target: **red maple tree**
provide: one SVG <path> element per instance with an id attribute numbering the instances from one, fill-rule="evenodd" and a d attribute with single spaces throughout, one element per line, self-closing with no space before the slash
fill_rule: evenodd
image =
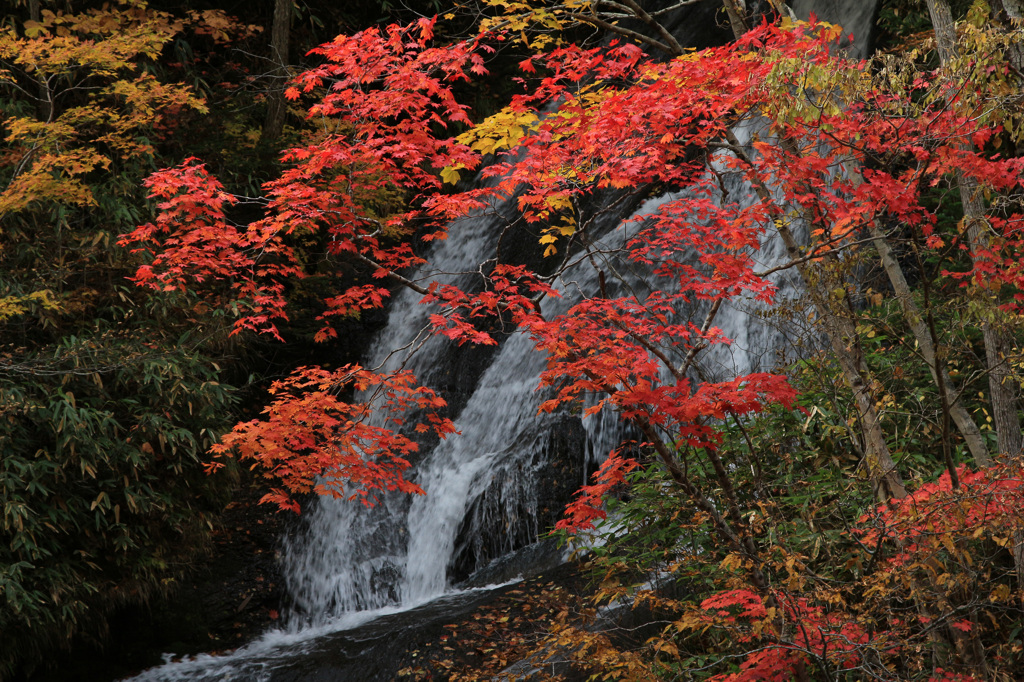
<path id="1" fill-rule="evenodd" d="M 479 322 L 500 317 L 528 335 L 549 360 L 541 382 L 555 391 L 542 412 L 593 401 L 586 414 L 610 408 L 638 427 L 645 445 L 704 518 L 727 556 L 740 556 L 748 584 L 709 596 L 681 627 L 742 627 L 755 651 L 745 658 L 737 679 L 805 679 L 807 665 L 855 671 L 865 650 L 894 655 L 860 619 L 819 594 L 792 594 L 772 584 L 768 558 L 718 451 L 721 423 L 795 401 L 795 392 L 780 373 L 756 373 L 703 383 L 694 379 L 694 361 L 709 346 L 730 343 L 714 322 L 723 303 L 744 296 L 769 305 L 777 292 L 755 255 L 763 239 L 803 222 L 810 233 L 810 246 L 789 251 L 805 277 L 856 242 L 866 228 L 891 219 L 920 231 L 931 248 L 941 243 L 936 215 L 921 197 L 924 190 L 956 174 L 968 174 L 987 190 L 1006 191 L 1020 187 L 1022 162 L 970 152 L 993 135 L 994 127 L 927 94 L 935 84 L 923 77 L 896 92 L 869 86 L 864 67 L 835 55 L 836 28 L 825 25 L 761 26 L 734 43 L 656 63 L 630 43 L 587 49 L 570 44 L 533 57 L 520 64 L 530 87 L 499 113 L 473 127 L 451 84 L 482 73 L 488 38 L 432 47 L 433 21 L 412 25 L 343 36 L 316 50 L 325 63 L 299 77 L 289 97 L 312 96 L 311 117 L 330 121 L 322 140 L 284 152 L 285 172 L 267 185 L 266 217 L 238 228 L 223 215 L 232 199 L 194 159 L 156 174 L 148 181 L 161 213 L 122 241 L 153 255 L 135 278 L 141 284 L 174 289 L 222 282 L 242 312 L 237 326 L 277 335 L 275 320 L 286 319 L 285 282 L 304 275 L 290 236 L 305 231 L 325 234 L 333 254 L 369 265 L 380 284 L 355 286 L 326 300 L 320 339 L 332 337 L 331 319 L 383 306 L 390 282 L 415 288 L 434 309 L 434 330 L 458 343 L 496 343 Z M 282 485 L 266 499 L 292 509 L 291 495 L 313 489 L 369 500 L 380 490 L 420 491 L 401 477 L 415 444 L 387 424 L 369 426 L 371 409 L 400 413 L 411 407 L 427 410 L 428 420 L 416 428 L 451 434 L 441 398 L 404 372 L 380 375 L 356 366 L 335 372 L 306 367 L 277 385 L 265 420 L 239 425 L 215 451 L 254 460 Z M 458 239 L 449 223 L 497 202 L 515 202 L 519 219 L 539 235 L 538 249 L 562 261 L 542 273 L 521 263 L 489 262 L 479 268 L 488 286 L 473 292 L 437 282 L 423 286 L 404 277 L 410 267 L 423 263 L 410 240 Z M 598 193 L 672 191 L 650 215 L 638 216 L 614 255 L 618 262 L 645 269 L 656 284 L 648 292 L 613 293 L 606 280 L 618 278 L 606 247 L 594 241 L 594 221 L 581 207 Z M 996 238 L 967 275 L 1021 288 L 1021 218 L 1004 214 L 989 223 Z M 564 528 L 587 528 L 604 515 L 601 501 L 638 464 L 616 449 L 569 508 Z M 598 286 L 558 315 L 544 314 L 544 298 L 558 296 L 557 280 L 569 265 L 588 262 L 599 271 Z M 867 545 L 899 533 L 899 556 L 914 552 L 917 531 L 899 526 L 928 491 L 924 489 L 878 515 L 879 530 L 862 538 Z M 402 193 L 408 209 L 393 215 L 374 215 L 359 198 L 384 186 Z M 444 186 L 487 161 L 484 185 L 457 191 Z M 376 390 L 365 403 L 341 401 L 338 390 L 348 384 Z M 739 179 L 751 192 L 743 202 L 725 190 L 726 181 Z M 997 470 L 963 481 L 1005 488 Z M 982 516 L 970 523 L 997 523 L 997 516 Z"/>

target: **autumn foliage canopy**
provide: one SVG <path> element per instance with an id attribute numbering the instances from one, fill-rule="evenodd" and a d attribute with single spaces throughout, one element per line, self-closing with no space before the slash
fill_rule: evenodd
<path id="1" fill-rule="evenodd" d="M 434 20 L 343 36 L 314 50 L 324 63 L 297 77 L 287 97 L 305 102 L 322 135 L 283 152 L 284 172 L 266 185 L 263 217 L 243 225 L 232 220 L 233 198 L 196 158 L 152 175 L 146 184 L 158 205 L 157 218 L 121 239 L 146 258 L 134 281 L 157 290 L 206 290 L 211 300 L 237 311 L 236 329 L 275 335 L 288 316 L 288 287 L 306 274 L 299 236 L 321 234 L 332 255 L 367 267 L 371 279 L 324 299 L 319 340 L 335 337 L 334 321 L 383 307 L 393 286 L 412 286 L 432 308 L 433 331 L 457 343 L 496 344 L 488 323 L 498 320 L 530 336 L 548 361 L 541 381 L 553 395 L 538 410 L 612 410 L 635 426 L 640 444 L 612 452 L 569 509 L 562 527 L 588 529 L 605 516 L 603 501 L 642 468 L 661 468 L 668 485 L 682 496 L 685 524 L 715 539 L 689 561 L 718 563 L 714 585 L 697 602 L 670 604 L 675 612 L 650 665 L 674 669 L 687 646 L 727 642 L 738 666 L 713 680 L 847 679 L 844 675 L 948 675 L 940 664 L 898 662 L 917 646 L 944 651 L 937 659 L 967 671 L 1007 668 L 1007 649 L 986 661 L 985 650 L 1019 587 L 969 565 L 979 542 L 1012 549 L 1020 526 L 1021 471 L 1014 461 L 924 485 L 903 499 L 874 501 L 844 534 L 855 583 L 831 582 L 810 568 L 813 560 L 767 530 L 771 501 L 736 489 L 737 473 L 722 457 L 723 427 L 796 404 L 797 394 L 785 374 L 765 372 L 698 380 L 697 363 L 707 348 L 731 343 L 714 321 L 722 306 L 741 299 L 768 307 L 776 303 L 775 271 L 759 264 L 758 248 L 783 232 L 807 234 L 786 268 L 798 269 L 810 290 L 821 290 L 827 270 L 855 254 L 870 226 L 897 225 L 919 236 L 916 248 L 966 287 L 998 286 L 1014 290 L 1002 308 L 1017 311 L 1023 282 L 1021 220 L 1012 201 L 1004 202 L 986 223 L 991 239 L 967 265 L 954 254 L 969 247 L 964 233 L 944 227 L 927 194 L 957 176 L 969 177 L 989 196 L 1011 196 L 1021 188 L 1022 159 L 981 151 L 1002 133 L 998 110 L 957 106 L 957 87 L 935 74 L 890 72 L 885 79 L 835 50 L 839 28 L 819 23 L 765 23 L 733 43 L 657 61 L 631 43 L 554 46 L 521 62 L 522 90 L 498 113 L 475 123 L 456 96 L 458 83 L 485 75 L 485 58 L 504 38 L 498 31 L 453 44 L 433 45 Z M 239 425 L 213 451 L 250 460 L 276 482 L 267 500 L 297 510 L 292 496 L 313 490 L 370 502 L 382 491 L 422 492 L 403 477 L 420 431 L 452 436 L 441 397 L 406 372 L 386 374 L 351 365 L 332 372 L 310 366 L 275 384 L 264 418 Z M 511 202 L 541 256 L 527 263 L 495 259 L 480 265 L 481 288 L 465 290 L 445 282 L 407 280 L 410 269 L 424 263 L 422 242 L 460 238 L 457 220 Z M 614 248 L 594 238 L 593 199 L 666 195 L 653 211 L 631 217 Z M 568 267 L 589 262 L 599 272 L 598 285 L 560 315 L 545 313 Z M 657 284 L 644 292 L 620 286 L 619 266 L 645 270 Z M 403 196 L 405 209 L 383 215 L 365 200 L 383 188 Z M 841 279 L 818 299 L 817 310 L 847 293 Z M 989 595 L 968 597 L 964 582 L 968 574 L 989 587 Z M 886 474 L 869 461 L 861 469 L 869 480 Z M 485 181 L 468 186 L 459 181 L 477 171 Z M 576 631 L 577 640 L 610 647 Z"/>

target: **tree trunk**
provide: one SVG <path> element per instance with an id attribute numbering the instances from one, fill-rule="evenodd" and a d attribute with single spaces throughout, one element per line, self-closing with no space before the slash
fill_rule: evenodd
<path id="1" fill-rule="evenodd" d="M 871 374 L 864 357 L 854 322 L 847 317 L 836 313 L 827 299 L 829 291 L 841 287 L 815 285 L 815 280 L 806 263 L 800 263 L 797 268 L 806 285 L 833 352 L 853 393 L 859 414 L 865 441 L 865 464 L 875 487 L 876 497 L 882 501 L 907 497 L 907 492 L 887 444 L 871 386 Z M 794 260 L 800 257 L 800 246 L 787 226 L 781 225 L 778 229 L 787 248 Z M 845 287 L 842 287 L 844 300 L 848 298 Z"/>
<path id="2" fill-rule="evenodd" d="M 992 0 L 991 5 L 993 13 L 1001 11 L 1005 13 L 1007 19 L 1013 21 L 1020 21 L 1024 20 L 1024 0 Z"/>
<path id="3" fill-rule="evenodd" d="M 729 19 L 729 23 L 734 35 L 737 40 L 745 33 L 749 30 L 746 22 L 745 9 L 741 0 L 723 0 L 723 4 Z"/>
<path id="4" fill-rule="evenodd" d="M 275 0 L 271 31 L 271 58 L 275 66 L 272 79 L 272 85 L 269 92 L 267 113 L 261 136 L 262 140 L 269 142 L 278 138 L 283 130 L 286 113 L 286 101 L 284 95 L 288 61 L 292 0 Z"/>
<path id="5" fill-rule="evenodd" d="M 939 358 L 931 333 L 913 298 L 911 290 L 887 240 L 877 224 L 872 223 L 870 230 L 872 239 L 902 310 L 905 319 L 913 334 L 936 385 L 949 390 L 948 408 L 950 416 L 960 432 L 977 466 L 988 467 L 993 463 L 979 429 L 959 398 L 959 393 L 943 362 Z"/>
<path id="6" fill-rule="evenodd" d="M 856 325 L 844 314 L 837 314 L 828 297 L 830 291 L 841 290 L 844 302 L 848 299 L 846 287 L 834 282 L 820 283 L 801 252 L 801 247 L 785 221 L 778 221 L 776 226 L 786 248 L 806 286 L 807 290 L 834 354 L 853 393 L 859 414 L 865 441 L 865 464 L 874 486 L 876 496 L 883 501 L 893 498 L 899 499 L 908 495 L 887 444 L 871 386 L 872 380 L 856 331 Z M 770 204 L 776 203 L 769 188 L 754 175 L 754 189 L 761 201 Z M 734 134 L 729 132 L 727 138 L 736 155 L 745 155 L 744 148 Z M 753 168 L 750 158 L 743 156 L 742 160 Z"/>
<path id="7" fill-rule="evenodd" d="M 40 71 L 37 82 L 37 92 L 36 111 L 37 119 L 42 122 L 52 122 L 54 111 L 52 97 L 49 90 L 45 75 Z M 28 6 L 29 10 L 29 17 L 31 21 L 37 22 L 41 22 L 41 0 L 29 0 Z"/>
<path id="8" fill-rule="evenodd" d="M 999 453 L 1017 455 L 1021 454 L 1024 443 L 1018 413 L 1017 398 L 1012 376 L 1003 352 L 1009 345 L 1004 335 L 988 321 L 983 321 L 981 326 L 985 348 L 993 419 L 995 424 Z M 957 177 L 971 251 L 974 255 L 985 245 L 982 228 L 984 224 L 984 204 L 976 181 L 959 173 Z M 947 0 L 926 0 L 935 33 L 940 60 L 944 66 L 957 57 L 956 32 L 951 10 Z M 969 149 L 969 143 L 963 142 L 962 149 Z"/>
<path id="9" fill-rule="evenodd" d="M 1003 351 L 1010 346 L 1004 335 L 989 322 L 985 320 L 981 325 L 986 354 L 992 411 L 997 435 L 998 453 L 1016 456 L 1022 454 L 1024 443 L 1018 412 L 1017 397 L 1013 378 Z M 983 234 L 985 207 L 976 181 L 959 173 L 957 177 L 972 256 L 985 245 Z M 946 66 L 958 56 L 956 30 L 948 0 L 926 0 L 935 33 L 937 47 L 942 65 Z M 1019 586 L 1024 585 L 1024 533 L 1019 529 L 1012 529 L 1013 543 L 1012 553 Z M 1019 0 L 1010 0 L 1002 5 L 1008 14 L 1013 10 L 1020 10 L 1023 3 Z M 960 149 L 971 149 L 970 143 L 963 142 Z"/>

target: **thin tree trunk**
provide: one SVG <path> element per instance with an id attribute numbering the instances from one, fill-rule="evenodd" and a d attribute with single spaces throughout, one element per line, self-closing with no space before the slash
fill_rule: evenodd
<path id="1" fill-rule="evenodd" d="M 1018 413 L 1016 390 L 1013 385 L 1013 378 L 1003 353 L 1008 344 L 1004 335 L 987 320 L 981 324 L 985 348 L 992 410 L 996 430 L 998 451 L 1003 454 L 1019 455 L 1024 445 Z M 958 173 L 957 178 L 972 256 L 985 247 L 983 232 L 985 208 L 978 184 L 974 179 Z M 947 0 L 926 0 L 935 35 L 937 48 L 942 65 L 946 66 L 958 56 L 957 38 L 950 5 Z M 983 648 L 975 646 L 968 650 L 969 642 L 964 641 L 963 633 L 953 632 L 958 651 L 983 674 L 987 669 Z M 1024 536 L 1019 529 L 1013 529 L 1014 545 L 1012 553 L 1019 584 L 1024 584 Z M 973 151 L 972 145 L 965 140 L 960 146 L 962 150 Z"/>
<path id="2" fill-rule="evenodd" d="M 876 407 L 876 399 L 871 389 L 871 375 L 863 354 L 855 324 L 846 316 L 835 313 L 827 299 L 827 292 L 838 287 L 814 285 L 815 278 L 805 263 L 800 263 L 798 270 L 804 280 L 833 352 L 853 393 L 859 414 L 865 441 L 865 455 L 868 471 L 874 483 L 876 497 L 882 501 L 907 497 L 907 492 L 887 444 L 879 413 Z M 788 226 L 780 225 L 777 229 L 793 259 L 800 258 L 800 247 Z M 844 300 L 849 299 L 846 289 L 842 286 Z"/>
<path id="3" fill-rule="evenodd" d="M 268 107 L 265 121 L 260 139 L 270 142 L 278 138 L 283 130 L 286 114 L 286 101 L 284 95 L 284 79 L 287 73 L 290 31 L 290 22 L 292 7 L 292 0 L 275 0 L 271 31 L 271 44 L 272 60 L 275 65 L 272 83 L 268 97 Z"/>
<path id="4" fill-rule="evenodd" d="M 1024 439 L 1018 414 L 1017 396 L 1009 366 L 1005 359 L 1004 351 L 1009 345 L 1004 335 L 991 322 L 983 321 L 981 326 L 985 348 L 992 410 L 996 432 L 999 453 L 1019 456 L 1024 448 Z M 957 177 L 972 256 L 985 247 L 983 232 L 985 207 L 976 181 L 959 173 Z M 946 0 L 926 0 L 935 33 L 940 60 L 944 66 L 957 57 L 956 31 L 950 6 Z M 965 141 L 960 148 L 967 150 L 972 146 Z"/>
<path id="5" fill-rule="evenodd" d="M 778 231 L 805 284 L 834 354 L 853 393 L 859 414 L 865 443 L 864 459 L 878 499 L 902 498 L 908 495 L 886 442 L 875 400 L 871 390 L 871 375 L 858 339 L 855 325 L 846 317 L 835 313 L 828 300 L 828 287 L 815 286 L 815 276 L 801 257 L 800 246 L 787 225 L 779 224 Z M 739 38 L 747 29 L 743 3 L 739 0 L 722 0 L 735 36 Z M 767 203 L 775 203 L 770 191 L 761 181 L 754 179 L 754 187 L 761 200 Z M 736 154 L 743 154 L 743 147 L 731 132 L 726 135 Z M 784 0 L 773 0 L 773 6 L 780 12 L 792 14 Z M 749 158 L 743 160 L 753 167 Z"/>
<path id="6" fill-rule="evenodd" d="M 738 39 L 749 30 L 746 20 L 745 9 L 741 0 L 723 0 L 724 7 L 728 16 L 730 26 L 736 39 Z"/>
<path id="7" fill-rule="evenodd" d="M 36 113 L 39 121 L 46 122 L 52 121 L 54 112 L 52 99 L 46 79 L 46 76 L 41 71 L 38 72 L 37 89 Z M 41 22 L 41 0 L 29 0 L 29 17 L 31 21 L 37 22 Z"/>
<path id="8" fill-rule="evenodd" d="M 892 498 L 900 499 L 908 495 L 887 444 L 871 386 L 871 374 L 864 357 L 854 323 L 845 315 L 837 314 L 828 299 L 829 291 L 842 289 L 844 301 L 848 298 L 845 286 L 821 285 L 802 256 L 800 245 L 785 221 L 778 221 L 777 229 L 789 254 L 806 285 L 807 290 L 834 354 L 853 393 L 859 414 L 865 441 L 865 463 L 875 489 L 876 496 L 883 501 Z M 764 182 L 755 176 L 751 178 L 755 190 L 762 202 L 775 204 L 774 196 Z M 743 156 L 744 161 L 753 169 L 753 165 L 736 136 L 729 131 L 727 138 L 735 153 Z"/>
<path id="9" fill-rule="evenodd" d="M 950 416 L 960 432 L 978 467 L 988 467 L 993 463 L 978 427 L 960 400 L 958 391 L 943 362 L 939 358 L 931 333 L 913 298 L 911 290 L 886 238 L 877 224 L 871 223 L 870 232 L 875 247 L 881 259 L 883 267 L 892 285 L 905 319 L 912 332 L 937 387 L 948 389 L 948 404 Z"/>
<path id="10" fill-rule="evenodd" d="M 994 19 L 1001 24 L 1004 30 L 1013 30 L 1016 24 L 1018 28 L 1024 20 L 1024 0 L 992 0 L 991 6 Z M 1017 530 L 1013 534 L 1014 544 L 1012 550 L 1019 586 L 1024 585 L 1024 532 Z M 1017 72 L 1018 79 L 1024 77 L 1024 46 L 1019 42 L 1012 42 L 1007 51 L 1007 58 L 1011 65 Z M 1012 444 L 1005 444 L 1012 449 Z M 1004 443 L 1000 442 L 1001 450 Z"/>

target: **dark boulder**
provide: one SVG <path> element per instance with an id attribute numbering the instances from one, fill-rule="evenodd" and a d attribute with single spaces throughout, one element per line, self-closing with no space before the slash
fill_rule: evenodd
<path id="1" fill-rule="evenodd" d="M 486 567 L 498 558 L 537 542 L 560 518 L 566 505 L 585 479 L 586 433 L 578 416 L 558 415 L 540 419 L 521 434 L 498 460 L 498 464 L 485 472 L 488 480 L 480 482 L 484 490 L 469 506 L 456 537 L 455 549 L 449 569 L 449 577 L 455 584 L 466 580 L 475 572 Z M 543 564 L 546 560 L 539 555 L 533 559 Z M 549 550 L 558 552 L 552 543 Z"/>

